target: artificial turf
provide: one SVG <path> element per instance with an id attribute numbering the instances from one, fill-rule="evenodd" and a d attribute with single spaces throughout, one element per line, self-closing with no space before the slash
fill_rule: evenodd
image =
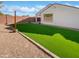
<path id="1" fill-rule="evenodd" d="M 69 58 L 75 57 L 78 58 L 79 56 L 79 32 L 77 31 L 72 30 L 64 28 L 57 27 L 53 26 L 49 26 L 40 24 L 33 24 L 29 23 L 31 24 L 27 23 L 25 24 L 17 24 L 17 29 L 22 32 L 26 35 L 28 36 L 37 42 L 42 45 L 46 48 L 60 57 Z"/>

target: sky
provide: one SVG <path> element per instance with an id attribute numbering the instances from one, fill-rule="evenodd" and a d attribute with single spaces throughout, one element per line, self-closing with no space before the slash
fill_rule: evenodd
<path id="1" fill-rule="evenodd" d="M 14 10 L 16 10 L 16 15 L 19 16 L 27 16 L 27 15 L 31 16 L 35 16 L 35 14 L 41 10 L 41 9 L 45 7 L 49 4 L 51 4 L 55 3 L 68 5 L 72 6 L 79 7 L 79 2 L 77 1 L 3 1 L 3 7 L 1 8 L 0 9 L 1 12 L 7 14 L 14 15 Z"/>

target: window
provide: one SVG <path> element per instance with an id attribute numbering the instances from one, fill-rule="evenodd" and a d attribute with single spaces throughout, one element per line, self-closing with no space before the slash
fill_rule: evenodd
<path id="1" fill-rule="evenodd" d="M 47 22 L 52 22 L 52 18 L 53 14 L 44 14 L 44 21 Z"/>

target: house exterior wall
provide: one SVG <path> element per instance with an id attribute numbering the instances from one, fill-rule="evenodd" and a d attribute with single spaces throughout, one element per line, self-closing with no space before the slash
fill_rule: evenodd
<path id="1" fill-rule="evenodd" d="M 58 26 L 62 26 L 67 27 L 79 29 L 79 9 L 65 6 L 59 5 L 54 5 L 52 6 L 43 12 L 41 14 L 41 23 L 46 24 L 54 25 Z M 52 22 L 48 23 L 49 22 L 44 22 L 44 16 L 43 15 L 45 14 L 53 14 Z"/>

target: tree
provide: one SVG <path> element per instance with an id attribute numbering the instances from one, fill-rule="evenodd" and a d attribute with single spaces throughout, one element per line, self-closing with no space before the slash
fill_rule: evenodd
<path id="1" fill-rule="evenodd" d="M 3 2 L 1 0 L 0 2 L 0 8 L 4 7 L 3 6 Z"/>
<path id="2" fill-rule="evenodd" d="M 0 14 L 0 15 L 4 15 L 1 11 Z"/>
<path id="3" fill-rule="evenodd" d="M 4 2 L 0 1 L 0 9 L 3 7 L 3 3 Z M 0 15 L 4 15 L 1 11 L 0 11 Z"/>

